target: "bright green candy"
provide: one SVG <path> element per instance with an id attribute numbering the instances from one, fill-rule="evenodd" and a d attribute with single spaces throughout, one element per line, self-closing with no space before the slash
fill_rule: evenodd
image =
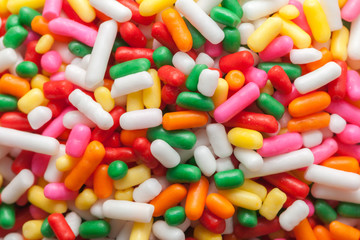
<path id="1" fill-rule="evenodd" d="M 158 48 L 153 52 L 153 59 L 155 64 L 157 68 L 159 68 L 165 65 L 169 65 L 172 66 L 172 61 L 173 55 L 170 50 L 166 47 L 164 46 L 162 46 Z"/>
<path id="2" fill-rule="evenodd" d="M 112 52 L 115 53 L 118 47 L 127 46 L 129 45 L 124 41 L 124 40 L 120 38 L 116 38 L 112 49 Z"/>
<path id="3" fill-rule="evenodd" d="M 243 15 L 243 10 L 241 6 L 237 0 L 224 0 L 221 2 L 221 6 L 232 11 L 241 19 Z"/>
<path id="4" fill-rule="evenodd" d="M 26 26 L 31 27 L 31 23 L 33 19 L 37 16 L 38 16 L 42 15 L 37 11 L 31 8 L 27 7 L 22 7 L 19 12 L 19 19 L 21 24 Z"/>
<path id="5" fill-rule="evenodd" d="M 24 61 L 19 64 L 18 64 L 16 68 L 16 72 L 20 77 L 27 78 L 31 78 L 35 76 L 38 72 L 38 68 L 36 64 L 30 61 Z"/>
<path id="6" fill-rule="evenodd" d="M 171 146 L 177 148 L 186 149 L 190 149 L 195 145 L 196 141 L 196 136 L 193 132 L 186 130 L 177 130 L 169 131 L 165 130 L 160 124 L 160 126 L 148 129 L 147 134 L 147 138 L 151 141 L 153 141 L 157 139 L 160 139 L 166 142 Z"/>
<path id="7" fill-rule="evenodd" d="M 99 238 L 106 237 L 109 233 L 111 229 L 111 227 L 109 223 L 104 220 L 90 220 L 92 221 L 87 221 L 83 222 L 80 226 L 79 231 L 81 237 L 86 239 L 95 238 Z"/>
<path id="8" fill-rule="evenodd" d="M 186 80 L 185 85 L 186 86 L 188 90 L 193 91 L 197 91 L 197 87 L 200 75 L 203 70 L 208 68 L 207 65 L 203 64 L 196 64 L 191 71 Z"/>
<path id="9" fill-rule="evenodd" d="M 244 177 L 243 172 L 239 169 L 231 169 L 233 170 L 228 170 L 219 172 L 214 175 L 214 179 L 217 189 L 219 189 L 223 190 L 236 188 L 240 186 L 244 183 Z"/>
<path id="10" fill-rule="evenodd" d="M 360 204 L 351 203 L 345 202 L 343 202 L 338 205 L 337 210 L 338 214 L 344 217 L 355 218 L 360 218 Z"/>
<path id="11" fill-rule="evenodd" d="M 15 26 L 9 29 L 4 36 L 3 43 L 5 47 L 9 48 L 13 48 L 15 49 L 21 45 L 25 40 L 28 35 L 28 31 L 23 27 L 19 25 L 17 26 Z"/>
<path id="12" fill-rule="evenodd" d="M 285 109 L 283 105 L 278 101 L 270 95 L 266 93 L 261 93 L 259 97 L 256 102 L 258 107 L 265 113 L 273 116 L 278 120 L 282 117 L 285 111 Z"/>
<path id="13" fill-rule="evenodd" d="M 251 228 L 256 226 L 257 224 L 257 216 L 256 211 L 252 210 L 245 209 L 241 208 L 239 208 L 237 216 L 238 222 L 242 225 L 246 227 L 247 227 Z"/>
<path id="14" fill-rule="evenodd" d="M 118 160 L 111 162 L 108 168 L 108 173 L 109 177 L 113 179 L 113 180 L 117 180 L 122 179 L 126 175 L 128 171 L 128 167 L 125 162 Z"/>
<path id="15" fill-rule="evenodd" d="M 233 53 L 237 52 L 240 47 L 241 41 L 239 29 L 230 27 L 225 27 L 223 30 L 225 35 L 224 39 L 222 43 L 223 45 L 223 49 L 228 52 Z"/>
<path id="16" fill-rule="evenodd" d="M 191 46 L 195 49 L 197 49 L 204 45 L 204 44 L 206 41 L 206 40 L 200 32 L 184 17 L 183 18 L 189 30 L 193 40 L 193 46 Z"/>
<path id="17" fill-rule="evenodd" d="M 237 14 L 226 8 L 217 6 L 217 7 L 212 8 L 211 13 L 210 11 L 210 16 L 213 20 L 217 22 L 225 25 L 231 27 L 237 27 L 241 21 Z"/>
<path id="18" fill-rule="evenodd" d="M 185 221 L 186 217 L 184 208 L 180 206 L 177 206 L 167 209 L 164 215 L 164 218 L 167 224 L 171 226 L 176 226 L 181 224 Z"/>
<path id="19" fill-rule="evenodd" d="M 315 213 L 320 220 L 327 224 L 337 219 L 337 214 L 336 212 L 326 201 L 322 200 L 317 200 L 315 203 Z"/>
<path id="20" fill-rule="evenodd" d="M 0 112 L 4 112 L 13 111 L 17 109 L 17 98 L 14 98 L 16 97 L 10 95 L 0 94 Z"/>
<path id="21" fill-rule="evenodd" d="M 80 42 L 76 41 L 72 41 L 68 44 L 68 48 L 70 52 L 76 56 L 81 57 L 83 57 L 89 54 L 91 54 L 92 50 L 92 48 Z"/>
<path id="22" fill-rule="evenodd" d="M 293 80 L 301 76 L 302 72 L 301 68 L 299 65 L 295 64 L 278 62 L 261 62 L 263 63 L 259 63 L 257 67 L 258 68 L 267 72 L 274 66 L 277 65 L 283 68 L 283 69 L 291 80 Z"/>
<path id="23" fill-rule="evenodd" d="M 45 220 L 43 222 L 40 230 L 42 235 L 47 238 L 51 238 L 55 236 L 55 235 L 48 221 L 48 218 L 45 218 Z"/>
<path id="24" fill-rule="evenodd" d="M 175 167 L 167 170 L 166 177 L 169 182 L 184 183 L 188 183 L 195 182 L 199 181 L 201 177 L 201 170 L 197 167 L 192 165 L 186 164 L 180 164 Z"/>
<path id="25" fill-rule="evenodd" d="M 12 14 L 14 15 L 11 15 L 7 18 L 5 28 L 7 32 L 10 28 L 11 28 L 15 26 L 18 26 L 22 24 L 20 23 L 18 15 Z"/>
<path id="26" fill-rule="evenodd" d="M 150 68 L 151 64 L 149 60 L 145 58 L 138 58 L 140 59 L 136 59 L 128 61 L 115 65 L 114 66 L 110 68 L 110 77 L 114 79 L 126 76 L 127 75 L 136 73 L 144 71 L 146 71 Z"/>
<path id="27" fill-rule="evenodd" d="M 184 108 L 193 110 L 204 111 L 212 111 L 215 107 L 213 102 L 212 99 L 201 94 L 196 92 L 181 92 L 178 96 L 176 102 L 177 105 Z"/>
<path id="28" fill-rule="evenodd" d="M 10 229 L 14 226 L 15 222 L 15 210 L 13 205 L 8 205 L 4 203 L 3 202 L 0 206 L 0 227 L 4 229 Z"/>

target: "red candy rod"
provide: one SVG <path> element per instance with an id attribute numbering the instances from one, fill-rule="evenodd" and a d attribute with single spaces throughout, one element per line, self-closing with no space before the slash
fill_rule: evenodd
<path id="1" fill-rule="evenodd" d="M 53 213 L 48 217 L 48 221 L 51 228 L 54 232 L 56 236 L 59 240 L 74 240 L 75 238 L 75 236 L 72 230 L 66 221 L 63 215 L 59 213 Z"/>

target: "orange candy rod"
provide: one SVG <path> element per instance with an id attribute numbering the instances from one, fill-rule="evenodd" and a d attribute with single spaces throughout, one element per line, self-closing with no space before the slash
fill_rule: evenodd
<path id="1" fill-rule="evenodd" d="M 0 93 L 12 95 L 18 98 L 20 98 L 24 95 L 29 91 L 30 91 L 30 86 L 29 82 L 25 79 L 9 74 L 4 74 L 0 79 Z"/>
<path id="2" fill-rule="evenodd" d="M 88 145 L 82 158 L 66 177 L 64 183 L 66 187 L 70 190 L 74 191 L 78 191 L 87 180 L 90 176 L 95 170 L 102 160 L 105 155 L 105 148 L 100 142 L 96 141 L 92 141 Z"/>
<path id="3" fill-rule="evenodd" d="M 245 77 L 243 73 L 241 71 L 237 70 L 232 70 L 226 74 L 225 79 L 227 82 L 231 91 L 236 91 L 238 90 L 244 85 L 245 81 Z"/>
<path id="4" fill-rule="evenodd" d="M 294 118 L 289 121 L 287 127 L 289 132 L 303 132 L 318 129 L 323 128 L 328 126 L 330 122 L 330 116 L 328 113 L 324 112 L 320 112 L 303 117 L 299 118 Z"/>
<path id="5" fill-rule="evenodd" d="M 325 92 L 321 91 L 316 92 L 310 93 L 294 99 L 295 100 L 291 101 L 288 107 L 289 112 L 291 116 L 296 117 L 302 117 L 311 114 L 319 112 L 323 110 L 329 106 L 331 102 L 331 98 L 329 94 Z"/>
<path id="6" fill-rule="evenodd" d="M 108 165 L 104 164 L 100 164 L 96 169 L 94 173 L 94 180 L 93 187 L 95 195 L 99 198 L 102 199 L 109 197 L 110 197 L 113 191 L 113 180 L 109 177 L 108 172 Z"/>
<path id="7" fill-rule="evenodd" d="M 206 205 L 209 210 L 216 215 L 221 218 L 225 219 L 229 218 L 233 216 L 235 212 L 235 209 L 231 202 L 221 195 L 216 193 L 212 193 L 207 196 L 206 201 Z"/>
<path id="8" fill-rule="evenodd" d="M 315 235 L 307 218 L 306 218 L 300 222 L 294 229 L 293 231 L 297 240 L 318 240 Z"/>
<path id="9" fill-rule="evenodd" d="M 161 15 L 162 19 L 171 35 L 176 45 L 180 51 L 187 52 L 191 50 L 193 43 L 192 37 L 190 32 L 181 16 L 180 15 L 175 9 L 171 8 L 164 10 Z"/>
<path id="10" fill-rule="evenodd" d="M 164 114 L 162 122 L 164 130 L 175 130 L 189 128 L 194 128 L 204 126 L 208 121 L 208 116 L 206 112 L 194 111 L 180 111 L 176 112 L 172 112 Z"/>
<path id="11" fill-rule="evenodd" d="M 188 218 L 193 221 L 197 220 L 202 216 L 208 191 L 209 185 L 209 183 L 206 177 L 202 176 L 198 182 L 192 183 L 190 185 L 187 196 L 185 206 L 185 213 L 187 217 Z"/>
<path id="12" fill-rule="evenodd" d="M 120 134 L 120 140 L 123 145 L 131 147 L 136 139 L 140 137 L 144 137 L 146 138 L 147 129 L 141 129 L 139 130 L 122 130 Z"/>
<path id="13" fill-rule="evenodd" d="M 306 64 L 306 67 L 309 72 L 311 72 L 323 66 L 327 63 L 333 60 L 333 58 L 332 54 L 328 49 L 324 47 L 325 48 L 321 48 L 320 50 L 322 54 L 322 58 L 320 60 Z"/>
<path id="14" fill-rule="evenodd" d="M 355 158 L 347 156 L 338 156 L 334 157 L 331 157 L 321 163 L 322 166 L 327 166 L 325 167 L 333 168 L 339 170 L 350 172 L 357 173 L 360 171 L 359 162 Z"/>
<path id="15" fill-rule="evenodd" d="M 186 197 L 187 191 L 185 187 L 183 185 L 179 184 L 173 184 L 168 187 L 152 200 L 150 201 L 150 205 L 151 204 L 155 207 L 153 215 L 154 217 L 158 217 L 164 215 L 167 209 L 168 209 L 175 206 L 179 203 Z"/>
<path id="16" fill-rule="evenodd" d="M 56 41 L 65 42 L 69 42 L 73 39 L 72 38 L 59 35 L 55 34 L 50 31 L 48 26 L 48 22 L 44 17 L 40 16 L 35 16 L 37 17 L 34 17 L 31 23 L 31 27 L 33 31 L 41 35 L 43 35 L 50 34 Z"/>
<path id="17" fill-rule="evenodd" d="M 338 221 L 332 221 L 329 226 L 329 229 L 332 237 L 336 240 L 359 240 L 360 236 L 360 230 L 357 229 L 348 225 L 342 223 Z"/>
<path id="18" fill-rule="evenodd" d="M 331 235 L 328 229 L 321 225 L 318 225 L 313 228 L 313 231 L 315 235 L 318 240 L 334 240 L 331 237 Z"/>

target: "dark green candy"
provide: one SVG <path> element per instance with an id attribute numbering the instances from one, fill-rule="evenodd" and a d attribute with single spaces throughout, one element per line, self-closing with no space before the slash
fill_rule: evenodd
<path id="1" fill-rule="evenodd" d="M 28 35 L 28 31 L 23 27 L 19 25 L 17 26 L 15 26 L 9 29 L 4 36 L 3 41 L 4 46 L 8 48 L 13 48 L 15 49 L 21 45 L 25 40 Z"/>
<path id="2" fill-rule="evenodd" d="M 204 111 L 212 111 L 215 107 L 213 102 L 212 99 L 201 94 L 196 92 L 181 92 L 178 96 L 176 102 L 177 105 L 184 108 L 193 110 Z"/>
<path id="3" fill-rule="evenodd" d="M 246 227 L 252 228 L 256 226 L 257 224 L 257 216 L 256 211 L 252 210 L 245 209 L 241 208 L 239 208 L 237 216 L 238 222 L 242 225 Z"/>
<path id="4" fill-rule="evenodd" d="M 19 12 L 19 19 L 21 24 L 26 26 L 31 27 L 31 23 L 33 19 L 37 16 L 38 16 L 42 15 L 37 11 L 31 8 L 27 7 L 22 7 Z"/>
<path id="5" fill-rule="evenodd" d="M 197 167 L 192 165 L 186 164 L 180 164 L 175 167 L 167 170 L 166 177 L 169 182 L 183 183 L 187 183 L 196 182 L 200 180 L 201 176 L 201 170 Z"/>
<path id="6" fill-rule="evenodd" d="M 360 218 L 360 204 L 351 203 L 345 202 L 343 202 L 338 205 L 337 210 L 338 214 L 344 217 L 355 218 Z"/>
<path id="7" fill-rule="evenodd" d="M 223 45 L 223 49 L 228 52 L 233 53 L 237 52 L 240 47 L 241 41 L 240 33 L 238 29 L 236 28 L 229 27 L 225 27 L 223 30 L 225 35 L 224 39 L 222 43 Z"/>
<path id="8" fill-rule="evenodd" d="M 153 52 L 153 59 L 155 64 L 157 68 L 159 68 L 163 66 L 168 65 L 172 66 L 172 61 L 173 55 L 170 50 L 166 47 L 164 46 L 162 46 L 158 48 Z"/>
<path id="9" fill-rule="evenodd" d="M 265 113 L 273 116 L 278 120 L 282 117 L 285 111 L 285 109 L 283 105 L 278 101 L 270 95 L 266 93 L 261 93 L 259 97 L 256 102 L 258 107 Z"/>
<path id="10" fill-rule="evenodd" d="M 293 80 L 301 76 L 302 72 L 300 65 L 288 63 L 274 62 L 262 62 L 264 63 L 259 63 L 257 67 L 258 68 L 267 72 L 274 66 L 277 65 L 283 68 L 283 69 L 291 80 Z"/>
<path id="11" fill-rule="evenodd" d="M 320 220 L 327 224 L 337 219 L 337 214 L 336 212 L 326 201 L 322 200 L 317 200 L 315 203 L 315 213 Z"/>
<path id="12" fill-rule="evenodd" d="M 184 208 L 180 206 L 177 206 L 167 209 L 164 215 L 164 218 L 167 224 L 171 226 L 176 226 L 181 224 L 185 221 L 186 217 Z"/>
<path id="13" fill-rule="evenodd" d="M 162 126 L 152 128 L 148 129 L 147 134 L 147 138 L 151 141 L 158 139 L 164 140 L 166 142 L 171 146 L 177 148 L 186 149 L 190 149 L 195 145 L 196 141 L 196 136 L 193 132 L 186 130 L 177 130 L 169 131 L 165 130 Z"/>
<path id="14" fill-rule="evenodd" d="M 237 14 L 227 8 L 221 7 L 215 6 L 217 7 L 212 8 L 211 13 L 210 11 L 210 16 L 213 20 L 217 22 L 225 25 L 229 27 L 237 27 L 241 21 Z"/>
<path id="15" fill-rule="evenodd" d="M 3 203 L 0 206 L 0 227 L 4 229 L 11 229 L 15 224 L 15 210 L 13 205 L 10 205 Z"/>
<path id="16" fill-rule="evenodd" d="M 11 28 L 15 26 L 17 26 L 21 25 L 18 15 L 12 14 L 14 15 L 11 15 L 7 18 L 5 28 L 7 32 L 10 28 Z"/>
<path id="17" fill-rule="evenodd" d="M 10 95 L 0 94 L 0 112 L 4 112 L 13 111 L 17 109 L 17 98 L 13 96 Z"/>
<path id="18" fill-rule="evenodd" d="M 240 186 L 244 183 L 244 177 L 243 172 L 239 169 L 231 169 L 233 170 L 228 170 L 219 172 L 214 175 L 214 179 L 217 189 L 219 189 L 223 190 L 236 188 Z"/>
<path id="19" fill-rule="evenodd" d="M 122 179 L 126 175 L 128 171 L 128 167 L 125 162 L 118 160 L 111 162 L 108 168 L 108 173 L 109 177 L 113 179 L 113 180 L 117 180 Z"/>
<path id="20" fill-rule="evenodd" d="M 53 238 L 55 235 L 48 221 L 48 218 L 45 218 L 45 220 L 43 222 L 40 230 L 42 235 L 47 238 Z"/>
<path id="21" fill-rule="evenodd" d="M 38 72 L 38 68 L 36 64 L 30 61 L 24 61 L 19 64 L 18 64 L 16 68 L 16 72 L 20 77 L 27 78 L 31 78 L 35 76 Z"/>
<path id="22" fill-rule="evenodd" d="M 203 64 L 196 64 L 191 71 L 186 80 L 185 85 L 186 86 L 188 90 L 193 91 L 197 91 L 197 87 L 200 75 L 203 70 L 208 68 L 207 65 Z"/>
<path id="23" fill-rule="evenodd" d="M 184 20 L 189 30 L 193 40 L 193 48 L 196 49 L 197 49 L 204 45 L 206 41 L 205 37 L 190 23 L 187 19 L 183 17 Z"/>
<path id="24" fill-rule="evenodd" d="M 243 10 L 241 6 L 238 1 L 239 0 L 224 0 L 221 2 L 221 6 L 232 11 L 233 12 L 241 19 L 243 15 Z"/>
<path id="25" fill-rule="evenodd" d="M 150 61 L 148 59 L 144 58 L 138 58 L 140 59 L 136 59 L 117 64 L 111 67 L 110 70 L 110 75 L 112 79 L 123 77 L 127 75 L 136 73 L 149 70 L 151 65 Z"/>
<path id="26" fill-rule="evenodd" d="M 83 57 L 89 54 L 91 54 L 92 48 L 80 42 L 76 41 L 72 41 L 68 44 L 68 48 L 70 52 L 76 56 L 81 57 Z"/>
<path id="27" fill-rule="evenodd" d="M 79 231 L 81 237 L 86 239 L 95 238 L 99 238 L 106 237 L 109 233 L 111 229 L 111 227 L 109 223 L 104 220 L 93 220 L 91 221 L 87 221 L 83 222 L 80 226 Z"/>

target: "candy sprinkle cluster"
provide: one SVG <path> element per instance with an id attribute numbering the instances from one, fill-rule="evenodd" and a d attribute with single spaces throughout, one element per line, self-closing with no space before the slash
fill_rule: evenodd
<path id="1" fill-rule="evenodd" d="M 74 239 L 159 240 L 270 240 L 360 240 L 360 0 L 0 0 L 0 240 Z"/>

